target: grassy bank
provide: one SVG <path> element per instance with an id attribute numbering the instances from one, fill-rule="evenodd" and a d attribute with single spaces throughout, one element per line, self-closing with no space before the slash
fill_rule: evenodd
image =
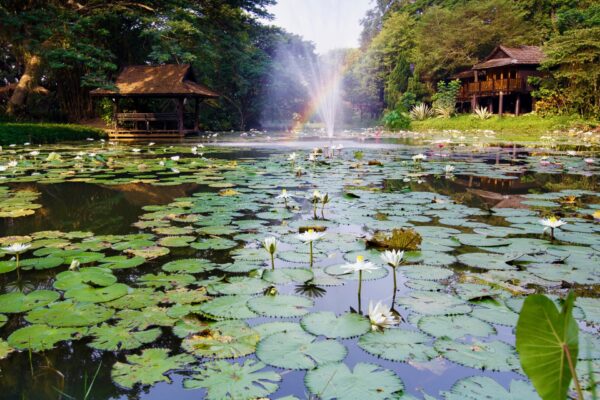
<path id="1" fill-rule="evenodd" d="M 598 121 L 585 121 L 576 116 L 561 116 L 545 117 L 530 114 L 517 117 L 513 116 L 500 117 L 496 116 L 486 120 L 477 119 L 470 115 L 460 115 L 447 119 L 437 118 L 433 118 L 422 121 L 412 121 L 410 130 L 421 132 L 430 131 L 455 130 L 465 131 L 486 130 L 491 130 L 497 132 L 497 138 L 501 140 L 522 142 L 535 141 L 541 141 L 540 137 L 552 132 L 557 131 L 567 132 L 571 129 L 586 130 L 598 125 Z"/>
<path id="2" fill-rule="evenodd" d="M 83 126 L 66 124 L 28 123 L 0 123 L 0 145 L 21 144 L 28 142 L 35 144 L 40 144 L 55 143 L 61 141 L 69 141 L 84 140 L 87 138 L 92 138 L 97 139 L 103 135 L 103 131 L 93 128 Z"/>

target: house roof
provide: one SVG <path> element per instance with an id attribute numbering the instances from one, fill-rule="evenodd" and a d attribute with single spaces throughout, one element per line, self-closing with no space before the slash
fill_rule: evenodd
<path id="1" fill-rule="evenodd" d="M 498 67 L 508 65 L 539 65 L 544 57 L 540 47 L 536 46 L 528 46 L 510 47 L 499 45 L 480 63 L 476 64 L 473 69 L 477 70 Z"/>
<path id="2" fill-rule="evenodd" d="M 167 65 L 149 66 L 145 65 L 125 67 L 118 76 L 115 83 L 116 90 L 98 88 L 90 92 L 95 96 L 136 96 L 159 97 L 177 97 L 181 96 L 200 97 L 218 97 L 218 94 L 204 86 L 197 83 L 190 65 L 176 65 L 171 64 Z"/>

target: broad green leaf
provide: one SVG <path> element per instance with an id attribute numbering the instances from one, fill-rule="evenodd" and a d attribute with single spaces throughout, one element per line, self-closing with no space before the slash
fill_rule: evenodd
<path id="1" fill-rule="evenodd" d="M 58 342 L 81 338 L 80 337 L 86 331 L 79 328 L 56 328 L 41 324 L 37 324 L 21 328 L 13 332 L 7 339 L 9 345 L 15 349 L 22 350 L 42 351 L 52 349 Z"/>
<path id="2" fill-rule="evenodd" d="M 191 353 L 197 356 L 219 358 L 236 358 L 248 355 L 253 353 L 260 338 L 259 334 L 248 326 L 245 322 L 236 320 L 230 321 L 223 321 L 211 324 L 200 331 L 192 334 L 183 340 L 182 344 L 182 348 Z"/>
<path id="3" fill-rule="evenodd" d="M 26 294 L 16 292 L 0 295 L 0 312 L 7 313 L 19 313 L 24 312 L 46 305 L 59 299 L 60 295 L 58 292 L 47 290 L 39 290 Z"/>
<path id="4" fill-rule="evenodd" d="M 362 349 L 372 354 L 389 360 L 406 362 L 411 361 L 425 362 L 430 360 L 438 355 L 437 351 L 429 343 L 432 339 L 423 333 L 397 328 L 392 329 L 387 329 L 382 332 L 370 332 L 360 338 L 358 344 Z"/>
<path id="5" fill-rule="evenodd" d="M 445 400 L 479 400 L 483 399 L 490 400 L 539 400 L 539 397 L 530 383 L 522 380 L 511 380 L 509 390 L 505 389 L 504 386 L 493 380 L 492 378 L 484 376 L 473 376 L 462 379 L 454 384 L 449 392 L 442 392 Z"/>
<path id="6" fill-rule="evenodd" d="M 276 295 L 274 296 L 263 296 L 251 298 L 247 303 L 249 308 L 258 314 L 271 317 L 290 317 L 301 316 L 309 312 L 307 309 L 313 306 L 313 301 L 304 297 L 289 295 Z"/>
<path id="7" fill-rule="evenodd" d="M 497 340 L 486 342 L 476 340 L 468 343 L 460 343 L 447 338 L 439 338 L 434 345 L 435 349 L 443 356 L 449 360 L 468 367 L 482 369 L 497 371 L 519 371 L 519 361 L 517 356 L 513 347 L 508 344 Z"/>
<path id="8" fill-rule="evenodd" d="M 89 335 L 95 337 L 88 346 L 101 350 L 115 351 L 120 350 L 129 350 L 138 348 L 145 344 L 155 341 L 161 334 L 161 330 L 157 328 L 141 331 L 132 330 L 124 325 L 113 325 L 104 324 L 89 329 Z"/>
<path id="9" fill-rule="evenodd" d="M 324 336 L 328 338 L 340 338 L 344 339 L 361 335 L 368 332 L 371 327 L 370 321 L 366 318 L 356 313 L 346 313 L 337 317 L 333 312 L 323 311 L 322 312 L 312 313 L 304 316 L 301 322 L 302 327 L 308 332 L 317 336 Z"/>
<path id="10" fill-rule="evenodd" d="M 33 324 L 46 324 L 57 327 L 87 327 L 107 320 L 113 316 L 114 310 L 96 304 L 88 303 L 78 303 L 70 301 L 64 301 L 52 304 L 46 308 L 37 308 L 29 312 L 25 317 L 27 321 Z"/>

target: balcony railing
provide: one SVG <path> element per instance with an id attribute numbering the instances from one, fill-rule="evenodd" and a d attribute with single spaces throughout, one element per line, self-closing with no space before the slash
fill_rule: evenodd
<path id="1" fill-rule="evenodd" d="M 495 95 L 502 91 L 504 93 L 525 91 L 526 89 L 525 81 L 520 78 L 513 78 L 509 79 L 488 80 L 475 82 L 464 83 L 461 87 L 459 98 L 467 99 L 474 95 L 479 96 Z"/>

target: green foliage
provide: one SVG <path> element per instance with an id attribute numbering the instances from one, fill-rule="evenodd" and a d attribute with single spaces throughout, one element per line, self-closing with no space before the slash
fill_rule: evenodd
<path id="1" fill-rule="evenodd" d="M 439 81 L 437 85 L 437 90 L 433 98 L 433 107 L 436 113 L 441 117 L 448 118 L 454 114 L 455 110 L 456 101 L 460 90 L 461 84 L 460 80 L 456 79 L 448 82 Z"/>
<path id="2" fill-rule="evenodd" d="M 516 329 L 516 345 L 523 369 L 527 374 L 537 391 L 544 400 L 561 400 L 565 398 L 573 377 L 579 390 L 579 386 L 575 372 L 579 349 L 579 343 L 578 338 L 579 328 L 572 315 L 575 296 L 571 291 L 567 297 L 560 313 L 557 309 L 553 301 L 543 295 L 531 295 L 525 301 L 521 310 Z M 578 398 L 583 399 L 581 391 Z"/>
<path id="3" fill-rule="evenodd" d="M 405 130 L 410 127 L 410 117 L 406 113 L 396 110 L 394 110 L 389 112 L 384 115 L 381 121 L 386 128 L 394 131 Z"/>
<path id="4" fill-rule="evenodd" d="M 83 126 L 62 124 L 45 124 L 23 123 L 0 123 L 0 145 L 21 144 L 25 142 L 29 142 L 33 144 L 42 144 L 55 143 L 61 141 L 69 141 L 84 140 L 87 138 L 92 138 L 97 139 L 104 135 L 102 131 L 98 129 Z"/>

